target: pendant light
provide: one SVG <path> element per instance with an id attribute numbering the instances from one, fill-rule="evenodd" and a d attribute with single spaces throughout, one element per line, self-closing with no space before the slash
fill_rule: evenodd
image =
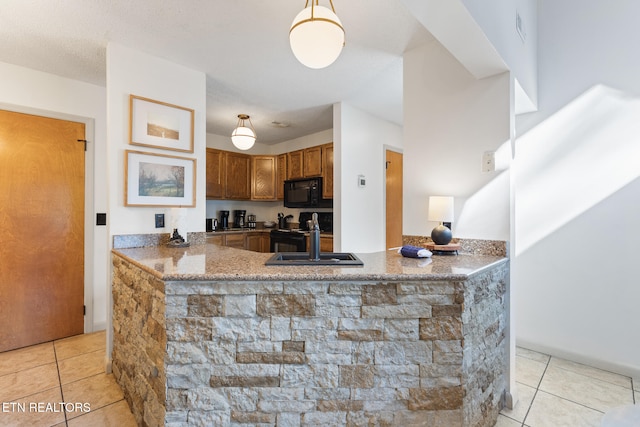
<path id="1" fill-rule="evenodd" d="M 333 6 L 333 1 L 329 0 L 331 9 L 318 5 L 318 0 L 311 0 L 311 7 L 308 0 L 305 7 L 294 19 L 290 29 L 289 38 L 291 48 L 296 58 L 304 65 L 313 69 L 320 69 L 329 66 L 337 59 L 341 52 L 345 42 L 344 30 Z"/>
<path id="2" fill-rule="evenodd" d="M 238 114 L 238 122 L 236 127 L 233 131 L 231 135 L 231 139 L 234 146 L 241 150 L 247 150 L 251 148 L 254 144 L 256 140 L 256 135 L 251 122 L 249 115 L 243 114 Z M 249 127 L 245 126 L 245 121 L 248 121 Z"/>

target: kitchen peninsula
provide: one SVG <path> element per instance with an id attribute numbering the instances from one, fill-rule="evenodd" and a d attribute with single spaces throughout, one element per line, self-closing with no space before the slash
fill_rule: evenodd
<path id="1" fill-rule="evenodd" d="M 329 425 L 370 426 L 493 426 L 496 421 L 506 385 L 506 294 L 509 264 L 507 257 L 463 254 L 422 259 L 403 258 L 393 251 L 358 255 L 364 262 L 364 267 L 268 267 L 263 265 L 270 255 L 204 243 L 186 248 L 147 247 L 113 250 L 113 372 L 140 425 L 242 425 L 305 426 Z"/>

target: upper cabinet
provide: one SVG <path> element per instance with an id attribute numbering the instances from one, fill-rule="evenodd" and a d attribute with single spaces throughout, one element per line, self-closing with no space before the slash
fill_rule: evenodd
<path id="1" fill-rule="evenodd" d="M 295 179 L 304 178 L 304 173 L 303 169 L 304 163 L 304 150 L 298 150 L 291 152 L 287 153 L 287 179 Z"/>
<path id="2" fill-rule="evenodd" d="M 206 199 L 219 199 L 224 198 L 225 194 L 224 180 L 225 175 L 224 166 L 224 151 L 207 148 L 206 151 Z"/>
<path id="3" fill-rule="evenodd" d="M 276 196 L 277 200 L 284 200 L 284 182 L 287 178 L 287 154 L 285 153 L 277 156 L 276 163 L 276 172 L 277 176 L 276 181 Z"/>
<path id="4" fill-rule="evenodd" d="M 287 179 L 296 179 L 322 176 L 323 171 L 322 166 L 322 146 L 316 146 L 287 153 Z"/>
<path id="5" fill-rule="evenodd" d="M 323 187 L 323 193 L 322 197 L 326 199 L 333 199 L 334 174 L 333 167 L 334 166 L 333 143 L 329 143 L 321 146 L 322 150 L 322 165 Z"/>
<path id="6" fill-rule="evenodd" d="M 207 148 L 206 161 L 206 199 L 262 200 L 267 201 L 282 200 L 284 196 L 284 181 L 288 179 L 297 179 L 311 177 L 323 177 L 323 198 L 329 199 L 333 198 L 333 143 L 321 145 L 274 156 L 270 155 L 252 155 Z"/>
<path id="7" fill-rule="evenodd" d="M 251 157 L 252 164 L 251 193 L 251 200 L 276 200 L 276 169 L 276 156 L 255 155 Z"/>
<path id="8" fill-rule="evenodd" d="M 322 146 L 314 146 L 316 147 L 311 147 L 304 150 L 304 164 L 303 169 L 304 177 L 312 177 L 321 176 L 323 171 L 322 166 Z"/>
<path id="9" fill-rule="evenodd" d="M 225 152 L 225 199 L 250 199 L 251 193 L 251 156 L 245 154 L 232 152 Z"/>

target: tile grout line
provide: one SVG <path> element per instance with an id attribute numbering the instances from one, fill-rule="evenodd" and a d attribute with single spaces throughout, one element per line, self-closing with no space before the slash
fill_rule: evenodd
<path id="1" fill-rule="evenodd" d="M 551 361 L 551 356 L 547 355 L 548 357 L 547 361 L 545 365 L 545 368 L 536 387 L 536 389 L 534 393 L 534 395 L 522 421 L 522 426 L 525 426 L 526 421 L 530 411 L 535 401 L 535 399 L 538 393 L 541 384 L 548 368 Z"/>
<path id="2" fill-rule="evenodd" d="M 52 342 L 54 353 L 54 355 L 58 377 L 59 385 L 61 396 L 61 400 L 64 404 L 65 401 L 61 378 L 60 374 L 60 370 L 59 366 L 57 353 L 55 343 L 55 341 Z M 64 417 L 65 421 L 64 422 L 65 426 L 68 426 L 68 423 L 66 407 L 63 403 L 64 411 L 63 409 Z"/>

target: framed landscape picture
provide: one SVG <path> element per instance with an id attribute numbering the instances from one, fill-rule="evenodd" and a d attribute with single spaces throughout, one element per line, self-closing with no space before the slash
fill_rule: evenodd
<path id="1" fill-rule="evenodd" d="M 155 154 L 126 150 L 125 155 L 125 206 L 195 207 L 195 190 L 196 160 L 192 159 L 173 156 Z"/>
<path id="2" fill-rule="evenodd" d="M 194 149 L 194 110 L 133 95 L 130 95 L 130 144 L 192 153 Z"/>

